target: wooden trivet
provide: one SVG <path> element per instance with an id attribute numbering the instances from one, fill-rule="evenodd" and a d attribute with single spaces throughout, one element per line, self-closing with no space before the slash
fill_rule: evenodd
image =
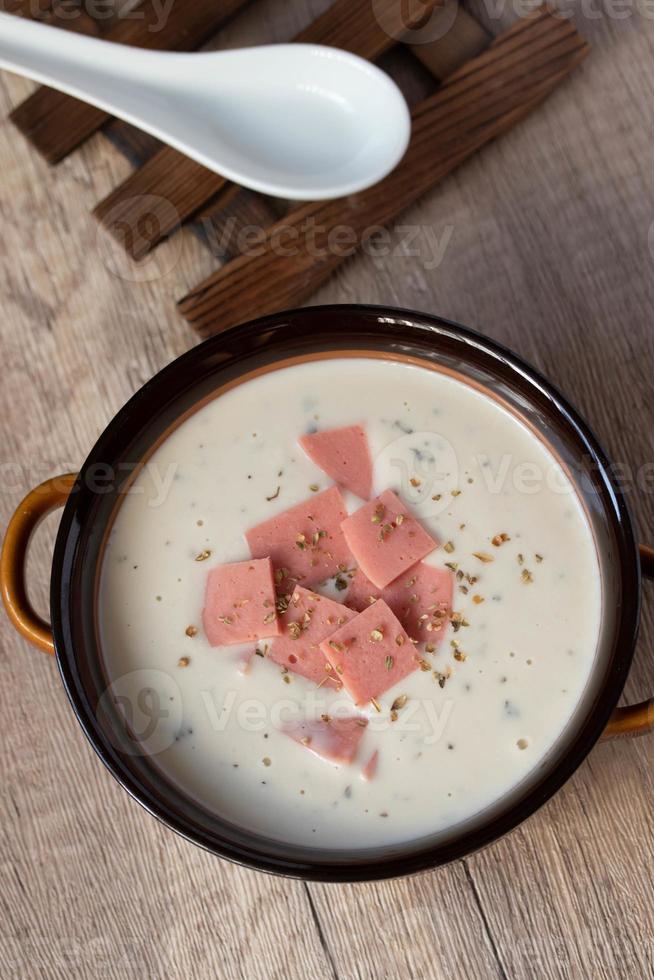
<path id="1" fill-rule="evenodd" d="M 406 208 L 482 146 L 524 118 L 581 62 L 590 49 L 569 21 L 544 6 L 492 41 L 484 28 L 452 0 L 370 0 L 335 0 L 331 7 L 296 37 L 296 41 L 331 44 L 376 61 L 397 45 L 433 77 L 437 90 L 412 108 L 413 134 L 408 153 L 396 171 L 374 188 L 338 201 L 291 205 L 236 186 L 147 135 L 93 107 L 41 86 L 10 115 L 17 127 L 51 163 L 62 159 L 99 128 L 138 168 L 93 210 L 98 219 L 137 261 L 186 222 L 200 234 L 224 265 L 180 301 L 180 311 L 203 337 L 251 317 L 304 302 L 375 229 L 391 222 Z M 87 15 L 71 23 L 73 29 L 96 33 L 115 41 L 159 49 L 192 50 L 208 42 L 225 22 L 245 6 L 247 0 L 176 0 L 162 29 L 152 32 L 160 8 L 151 0 L 141 0 L 138 19 L 93 22 Z M 239 255 L 234 246 L 239 231 L 254 226 L 262 230 L 253 254 Z M 0 6 L 27 15 L 27 0 L 0 0 Z M 42 0 L 42 16 L 56 22 L 56 0 Z M 334 246 L 334 231 L 342 225 L 348 229 L 347 247 Z M 421 28 L 427 23 L 436 39 L 422 44 Z"/>

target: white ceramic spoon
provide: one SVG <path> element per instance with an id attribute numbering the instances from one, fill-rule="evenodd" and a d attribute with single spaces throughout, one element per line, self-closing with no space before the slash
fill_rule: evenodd
<path id="1" fill-rule="evenodd" d="M 154 52 L 91 38 L 0 12 L 0 66 L 86 101 L 147 131 L 203 165 L 240 184 L 273 195 L 301 200 L 339 197 L 374 184 L 394 168 L 404 154 L 410 134 L 410 116 L 403 97 L 392 79 L 369 62 L 338 49 L 314 45 L 287 44 L 205 53 Z"/>

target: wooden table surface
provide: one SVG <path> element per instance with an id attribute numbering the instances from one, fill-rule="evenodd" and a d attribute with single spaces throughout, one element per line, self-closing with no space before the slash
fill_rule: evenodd
<path id="1" fill-rule="evenodd" d="M 464 861 L 414 879 L 359 886 L 305 885 L 239 869 L 202 852 L 168 832 L 132 801 L 99 763 L 70 710 L 53 660 L 26 647 L 2 617 L 0 881 L 0 977 L 225 978 L 539 978 L 651 978 L 654 974 L 654 737 L 600 745 L 557 797 L 508 838 Z M 458 171 L 402 220 L 417 229 L 413 255 L 404 254 L 397 229 L 392 255 L 356 257 L 315 299 L 319 302 L 374 302 L 420 308 L 473 325 L 536 363 L 576 403 L 630 478 L 632 506 L 641 538 L 654 543 L 654 369 L 654 10 L 650 4 L 585 2 L 574 10 L 578 27 L 595 45 L 588 61 L 536 114 Z M 2 375 L 0 390 L 0 524 L 4 525 L 24 492 L 49 475 L 77 468 L 112 415 L 150 375 L 195 343 L 195 335 L 175 311 L 175 302 L 216 264 L 188 232 L 163 245 L 143 271 L 131 272 L 99 236 L 89 209 L 130 171 L 126 162 L 98 135 L 53 172 L 4 121 L 0 125 L 0 272 Z M 326 6 L 325 2 L 262 0 L 225 33 L 231 43 L 273 36 L 283 40 Z M 641 642 L 626 692 L 630 701 L 653 693 L 654 595 L 646 596 Z M 37 534 L 28 564 L 35 603 L 45 612 L 55 516 Z M 3 74 L 0 78 L 0 118 L 32 88 L 26 81 Z M 518 5 L 488 3 L 478 12 L 493 34 L 516 18 Z M 440 263 L 433 261 L 437 243 L 446 244 Z"/>

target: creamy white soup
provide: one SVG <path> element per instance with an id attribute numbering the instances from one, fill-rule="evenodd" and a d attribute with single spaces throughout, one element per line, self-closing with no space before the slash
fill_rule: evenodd
<path id="1" fill-rule="evenodd" d="M 101 647 L 111 691 L 141 743 L 167 777 L 206 808 L 240 826 L 275 839 L 333 849 L 398 844 L 451 829 L 507 795 L 542 762 L 574 712 L 592 671 L 600 623 L 600 576 L 593 538 L 579 499 L 557 461 L 522 421 L 488 396 L 450 376 L 415 365 L 372 358 L 338 358 L 292 366 L 262 375 L 220 395 L 181 424 L 153 454 L 120 505 L 104 556 L 99 601 Z M 364 425 L 374 462 L 374 493 L 392 488 L 440 545 L 425 560 L 454 575 L 453 618 L 435 652 L 418 651 L 425 663 L 373 703 L 355 709 L 369 720 L 353 763 L 340 766 L 320 758 L 279 730 L 288 716 L 353 714 L 348 694 L 317 685 L 265 658 L 266 642 L 218 648 L 209 646 L 201 626 L 206 578 L 213 565 L 250 558 L 243 532 L 332 484 L 296 444 L 304 433 L 356 423 Z M 314 589 L 346 603 L 348 571 L 339 577 Z M 378 752 L 373 778 L 363 778 L 366 764 Z M 346 492 L 347 510 L 354 512 L 363 502 Z"/>

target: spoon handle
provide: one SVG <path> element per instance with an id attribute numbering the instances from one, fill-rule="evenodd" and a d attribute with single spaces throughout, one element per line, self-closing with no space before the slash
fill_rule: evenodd
<path id="1" fill-rule="evenodd" d="M 50 86 L 115 114 L 122 115 L 120 107 L 129 96 L 136 82 L 142 83 L 153 74 L 161 63 L 162 53 L 116 44 L 64 30 L 6 13 L 0 11 L 0 67 Z"/>

